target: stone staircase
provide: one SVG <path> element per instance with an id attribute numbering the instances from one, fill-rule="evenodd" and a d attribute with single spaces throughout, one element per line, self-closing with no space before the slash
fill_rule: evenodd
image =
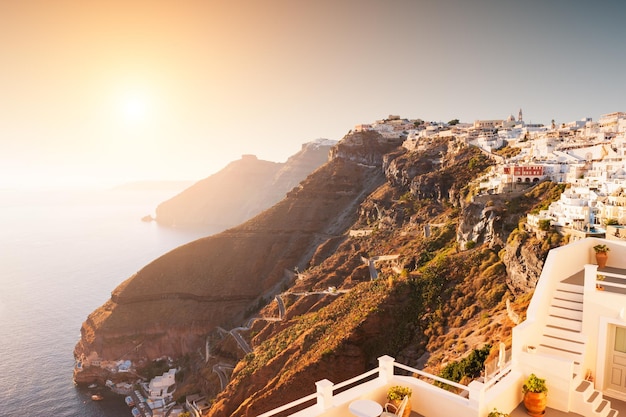
<path id="1" fill-rule="evenodd" d="M 574 364 L 574 383 L 576 387 L 572 396 L 572 408 L 576 413 L 589 417 L 618 417 L 618 411 L 611 408 L 611 403 L 602 397 L 602 393 L 594 389 L 593 383 L 583 379 L 582 365 L 586 342 L 582 333 L 583 305 L 583 286 L 569 279 L 560 282 L 557 287 L 549 310 L 546 325 L 537 350 L 544 353 L 573 360 Z"/>
<path id="2" fill-rule="evenodd" d="M 578 384 L 572 397 L 572 408 L 577 413 L 586 416 L 611 417 L 617 417 L 620 413 L 616 410 L 611 408 L 611 404 L 609 400 L 604 399 L 602 393 L 594 389 L 593 384 L 589 381 L 577 377 L 576 381 Z"/>
<path id="3" fill-rule="evenodd" d="M 582 329 L 583 307 L 583 286 L 560 281 L 549 309 L 546 326 L 538 347 L 538 350 L 544 353 L 569 359 L 574 361 L 576 375 L 582 374 L 581 366 L 583 359 L 585 344 L 584 337 L 581 333 Z"/>

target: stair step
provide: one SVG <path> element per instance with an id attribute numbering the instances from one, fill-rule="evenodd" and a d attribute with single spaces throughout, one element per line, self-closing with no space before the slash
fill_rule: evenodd
<path id="1" fill-rule="evenodd" d="M 541 352 L 555 356 L 573 361 L 575 365 L 581 364 L 582 356 L 580 353 L 568 351 L 568 350 L 561 349 L 557 347 L 552 346 L 543 344 L 539 344 L 538 348 Z"/>
<path id="2" fill-rule="evenodd" d="M 586 399 L 586 402 L 593 404 L 600 401 L 601 397 L 601 395 L 599 392 L 599 391 L 594 390 L 590 396 Z"/>
<path id="3" fill-rule="evenodd" d="M 541 345 L 546 345 L 558 349 L 582 355 L 584 351 L 585 345 L 579 342 L 561 338 L 545 335 L 542 339 Z"/>
<path id="4" fill-rule="evenodd" d="M 544 335 L 547 336 L 564 339 L 577 342 L 583 344 L 585 343 L 584 336 L 582 333 L 568 329 L 557 327 L 547 325 L 544 329 Z"/>
<path id="5" fill-rule="evenodd" d="M 614 409 L 611 409 L 607 415 L 607 417 L 618 417 L 618 411 Z"/>
<path id="6" fill-rule="evenodd" d="M 590 382 L 586 380 L 584 380 L 576 387 L 576 391 L 582 393 L 586 392 L 589 388 L 592 388 L 592 386 Z"/>
<path id="7" fill-rule="evenodd" d="M 582 321 L 573 319 L 550 315 L 547 319 L 547 325 L 560 328 L 569 330 L 573 332 L 580 332 L 582 329 Z"/>
<path id="8" fill-rule="evenodd" d="M 555 294 L 555 298 L 564 299 L 568 300 L 573 301 L 583 302 L 583 294 L 580 292 L 576 292 L 564 290 L 557 288 Z"/>
<path id="9" fill-rule="evenodd" d="M 583 315 L 581 310 L 574 310 L 551 305 L 548 310 L 548 314 L 554 316 L 567 318 L 582 321 L 582 315 Z"/>
<path id="10" fill-rule="evenodd" d="M 607 400 L 603 399 L 598 406 L 595 411 L 601 415 L 608 413 L 610 406 L 609 402 Z"/>
<path id="11" fill-rule="evenodd" d="M 558 283 L 557 290 L 580 294 L 583 294 L 584 290 L 584 286 L 576 284 L 568 283 L 561 281 L 562 282 Z"/>
<path id="12" fill-rule="evenodd" d="M 557 307 L 566 308 L 573 310 L 581 311 L 582 313 L 583 307 L 583 303 L 580 301 L 574 301 L 562 298 L 560 298 L 554 297 L 551 304 Z"/>

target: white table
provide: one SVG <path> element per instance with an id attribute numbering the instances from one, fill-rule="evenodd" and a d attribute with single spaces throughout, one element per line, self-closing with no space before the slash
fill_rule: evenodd
<path id="1" fill-rule="evenodd" d="M 377 402 L 372 400 L 364 399 L 356 400 L 350 403 L 349 407 L 349 411 L 354 415 L 360 417 L 378 417 L 382 413 L 383 407 Z"/>

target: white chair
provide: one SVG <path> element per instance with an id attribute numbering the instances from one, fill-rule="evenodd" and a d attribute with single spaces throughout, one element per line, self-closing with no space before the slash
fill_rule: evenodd
<path id="1" fill-rule="evenodd" d="M 409 397 L 407 394 L 400 403 L 398 407 L 390 403 L 385 403 L 384 410 L 380 417 L 402 417 L 409 401 Z M 390 408 L 395 410 L 395 412 L 390 411 Z"/>

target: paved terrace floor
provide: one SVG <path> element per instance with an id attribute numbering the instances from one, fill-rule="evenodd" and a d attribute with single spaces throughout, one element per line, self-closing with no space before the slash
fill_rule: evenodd
<path id="1" fill-rule="evenodd" d="M 626 415 L 626 402 L 625 402 L 608 397 L 605 396 L 605 399 L 610 400 L 612 408 L 618 411 L 618 416 L 622 417 Z M 567 413 L 552 409 L 546 409 L 545 417 L 585 417 L 584 415 L 571 412 Z M 510 415 L 512 417 L 527 417 L 528 415 L 524 406 L 522 402 Z"/>
<path id="2" fill-rule="evenodd" d="M 571 412 L 567 413 L 549 408 L 547 408 L 544 417 L 587 417 L 583 415 Z M 622 417 L 626 417 L 626 402 L 625 402 L 608 397 L 604 397 L 611 402 L 611 407 L 618 411 L 618 416 Z M 518 406 L 510 415 L 510 417 L 528 417 L 528 414 L 522 402 Z M 412 410 L 410 417 L 426 417 Z"/>

